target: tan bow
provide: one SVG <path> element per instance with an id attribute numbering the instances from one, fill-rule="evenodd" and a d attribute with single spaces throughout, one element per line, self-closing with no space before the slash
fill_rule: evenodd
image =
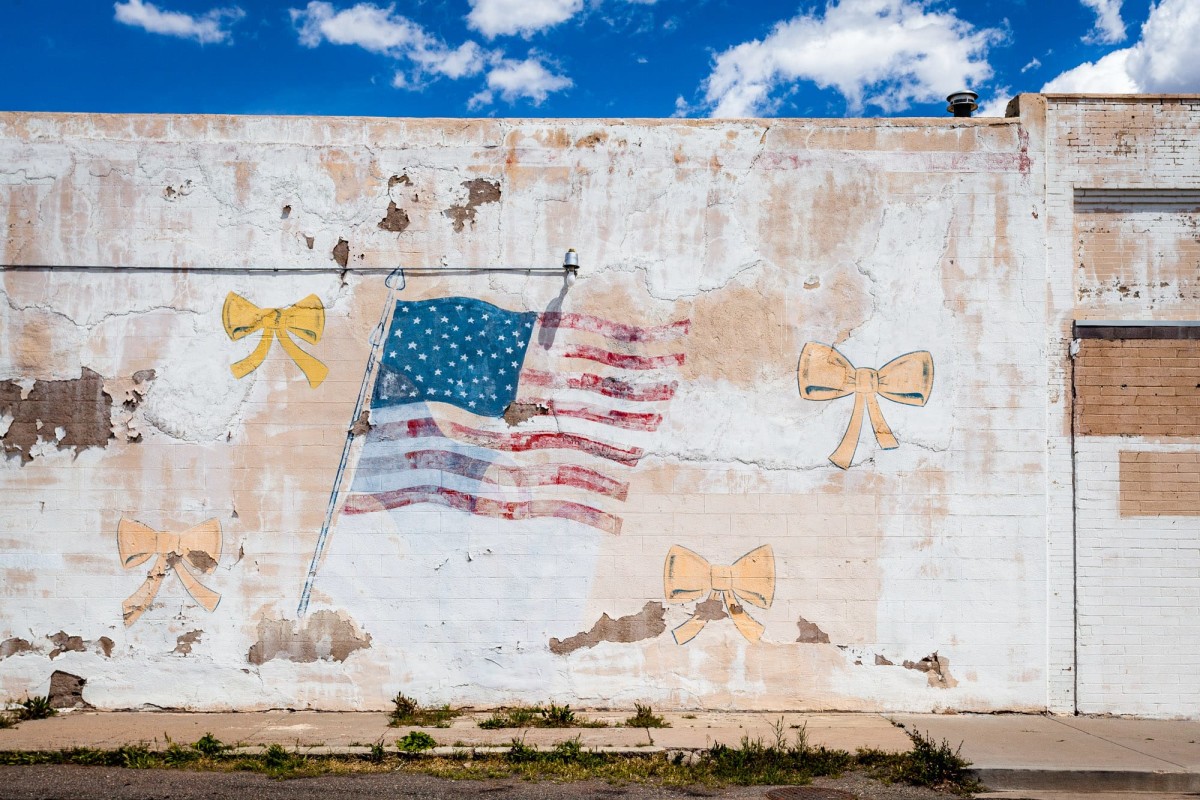
<path id="1" fill-rule="evenodd" d="M 763 634 L 764 626 L 749 616 L 743 606 L 743 602 L 766 610 L 772 604 L 775 584 L 775 563 L 771 545 L 761 546 L 741 557 L 731 566 L 714 566 L 701 556 L 688 549 L 674 544 L 668 552 L 664 568 L 664 591 L 667 602 L 689 602 L 719 596 L 724 603 L 735 626 L 748 641 L 757 642 Z M 677 644 L 685 644 L 697 635 L 705 626 L 708 619 L 701 616 L 698 608 L 693 617 L 672 631 Z"/>
<path id="2" fill-rule="evenodd" d="M 285 351 L 303 371 L 311 386 L 316 389 L 328 375 L 328 368 L 312 355 L 302 350 L 289 336 L 293 334 L 313 344 L 319 341 L 323 332 L 325 313 L 322 303 L 316 295 L 310 295 L 293 305 L 285 308 L 260 308 L 236 293 L 229 292 L 222 313 L 224 327 L 229 337 L 236 341 L 259 330 L 263 330 L 263 335 L 254 351 L 246 358 L 231 365 L 231 372 L 238 378 L 244 377 L 263 363 L 274 339 L 278 339 Z"/>
<path id="3" fill-rule="evenodd" d="M 216 567 L 221 553 L 221 532 L 218 520 L 210 519 L 179 534 L 156 531 L 140 523 L 126 519 L 121 519 L 118 530 L 119 553 L 123 567 L 129 569 L 144 563 L 153 556 L 158 556 L 145 581 L 122 605 L 125 625 L 131 626 L 154 600 L 167 573 L 173 569 L 189 593 L 199 604 L 211 612 L 219 603 L 220 595 L 201 584 L 188 568 L 188 563 L 203 573 L 211 573 Z"/>
<path id="4" fill-rule="evenodd" d="M 878 370 L 854 367 L 849 360 L 830 346 L 809 342 L 802 349 L 798 370 L 799 389 L 802 399 L 818 401 L 832 400 L 854 393 L 855 403 L 851 418 L 841 442 L 829 460 L 841 469 L 847 469 L 851 463 L 860 435 L 864 405 L 878 442 L 883 449 L 898 448 L 898 442 L 884 418 L 877 400 L 877 395 L 898 403 L 923 407 L 927 402 L 933 385 L 934 371 L 932 356 L 928 351 L 917 351 L 897 357 Z"/>

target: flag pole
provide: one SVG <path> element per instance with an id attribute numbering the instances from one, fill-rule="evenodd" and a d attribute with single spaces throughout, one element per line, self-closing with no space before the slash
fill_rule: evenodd
<path id="1" fill-rule="evenodd" d="M 343 483 L 351 449 L 355 436 L 354 427 L 362 414 L 378 363 L 386 333 L 395 309 L 395 295 L 406 287 L 403 268 L 396 268 L 385 280 L 385 285 L 390 291 L 379 322 L 370 339 L 371 348 L 367 365 L 346 437 L 324 520 L 322 525 L 297 609 L 297 617 L 303 617 L 306 613 L 317 571 L 322 560 Z"/>

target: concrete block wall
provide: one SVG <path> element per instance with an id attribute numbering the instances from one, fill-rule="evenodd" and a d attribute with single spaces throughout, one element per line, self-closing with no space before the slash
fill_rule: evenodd
<path id="1" fill-rule="evenodd" d="M 87 678 L 86 699 L 100 708 L 382 708 L 398 690 L 432 703 L 562 702 L 671 708 L 1040 710 L 1066 699 L 1060 630 L 1061 536 L 1062 465 L 1065 351 L 1062 270 L 1048 275 L 1051 224 L 1050 126 L 1037 97 L 1020 117 L 1005 119 L 633 122 L 0 115 L 0 211 L 5 219 L 0 390 L 5 515 L 0 522 L 0 693 L 42 692 L 54 668 Z M 443 402 L 395 402 L 382 395 L 435 361 L 433 324 L 498 345 L 511 332 L 473 317 L 480 302 L 530 324 L 520 381 L 502 417 Z M 329 371 L 317 386 L 278 342 L 242 378 L 232 371 L 264 335 L 230 339 L 240 323 L 230 292 L 309 333 L 294 343 Z M 864 401 L 857 449 L 844 469 L 829 460 L 855 414 L 855 388 L 876 396 L 897 447 L 881 449 Z M 567 247 L 577 248 L 584 268 L 569 288 L 557 268 Z M 403 325 L 446 301 L 427 333 Z M 313 331 L 314 295 L 325 317 Z M 847 396 L 820 400 L 826 384 Z M 891 402 L 888 390 L 925 403 Z"/>

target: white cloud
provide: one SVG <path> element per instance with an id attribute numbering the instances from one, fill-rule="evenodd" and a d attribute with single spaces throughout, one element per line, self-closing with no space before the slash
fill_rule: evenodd
<path id="1" fill-rule="evenodd" d="M 1084 5 L 1094 11 L 1097 17 L 1096 22 L 1092 30 L 1085 36 L 1083 40 L 1090 43 L 1115 43 L 1123 41 L 1126 37 L 1126 29 L 1121 14 L 1122 0 L 1080 0 Z"/>
<path id="2" fill-rule="evenodd" d="M 1136 93 L 1140 90 L 1128 71 L 1128 58 L 1131 48 L 1114 51 L 1095 62 L 1086 62 L 1053 78 L 1042 87 L 1042 92 L 1083 93 Z"/>
<path id="3" fill-rule="evenodd" d="M 1196 58 L 1196 43 L 1200 38 L 1200 3 L 1195 0 L 1163 0 L 1151 6 L 1148 18 L 1142 27 L 1140 39 L 1132 46 L 1111 52 L 1095 62 L 1086 62 L 1057 76 L 1042 87 L 1043 92 L 1146 93 L 1179 93 L 1200 91 L 1200 59 Z"/>
<path id="4" fill-rule="evenodd" d="M 765 39 L 746 42 L 717 55 L 712 73 L 703 84 L 706 102 L 715 117 L 753 116 L 772 112 L 779 102 L 771 94 L 782 85 L 802 79 L 824 88 L 834 87 L 846 100 L 851 112 L 860 112 L 866 103 L 894 113 L 916 102 L 939 100 L 950 92 L 981 84 L 993 73 L 985 58 L 989 46 L 1004 37 L 998 29 L 977 29 L 951 11 L 933 11 L 928 0 L 830 0 L 822 14 L 803 14 L 777 24 Z"/>
<path id="5" fill-rule="evenodd" d="M 1012 96 L 1011 87 L 1005 86 L 997 90 L 991 99 L 979 104 L 979 108 L 975 115 L 981 117 L 1004 117 L 1009 103 Z"/>
<path id="6" fill-rule="evenodd" d="M 1032 69 L 1037 69 L 1042 66 L 1042 62 L 1038 58 L 1034 57 L 1024 66 L 1022 67 L 1020 71 L 1022 74 Z"/>
<path id="7" fill-rule="evenodd" d="M 546 100 L 550 93 L 563 90 L 574 85 L 570 78 L 550 72 L 538 58 L 532 56 L 524 60 L 499 59 L 488 73 L 486 81 L 487 89 L 471 99 L 473 103 L 479 98 L 478 106 L 492 102 L 492 93 L 497 93 L 505 102 L 512 103 L 521 98 L 529 99 L 535 105 L 539 105 Z"/>
<path id="8" fill-rule="evenodd" d="M 470 0 L 471 10 L 467 16 L 468 26 L 489 38 L 504 35 L 520 34 L 528 36 L 566 21 L 583 9 L 583 0 Z"/>
<path id="9" fill-rule="evenodd" d="M 451 48 L 416 22 L 394 12 L 394 5 L 382 7 L 369 3 L 360 3 L 342 10 L 336 10 L 332 4 L 323 0 L 313 0 L 303 9 L 290 9 L 290 16 L 297 29 L 300 42 L 309 47 L 316 47 L 326 41 L 334 44 L 358 46 L 368 51 L 410 61 L 418 68 L 413 76 L 397 71 L 391 83 L 398 88 L 421 88 L 421 74 L 443 75 L 454 80 L 480 73 L 485 67 L 485 54 L 477 43 L 469 41 L 456 48 Z"/>
<path id="10" fill-rule="evenodd" d="M 140 0 L 125 0 L 114 4 L 115 19 L 124 24 L 144 29 L 148 32 L 193 39 L 203 44 L 224 42 L 231 34 L 225 25 L 234 23 L 245 16 L 245 12 L 236 7 L 213 9 L 202 15 L 192 15 L 181 12 L 163 10 L 151 3 Z"/>

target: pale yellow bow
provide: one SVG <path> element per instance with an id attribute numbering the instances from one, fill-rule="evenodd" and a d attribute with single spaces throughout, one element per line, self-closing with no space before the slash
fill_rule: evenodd
<path id="1" fill-rule="evenodd" d="M 761 546 L 741 557 L 732 566 L 714 566 L 701 556 L 691 550 L 675 545 L 668 552 L 664 568 L 664 591 L 667 602 L 681 603 L 719 596 L 724 603 L 735 626 L 748 641 L 758 642 L 765 627 L 746 613 L 742 603 L 747 603 L 763 609 L 769 608 L 773 601 L 775 582 L 775 563 L 771 545 Z M 697 614 L 672 631 L 677 644 L 685 644 L 697 635 L 705 626 L 708 620 Z"/>
<path id="2" fill-rule="evenodd" d="M 798 370 L 799 389 L 802 399 L 818 401 L 832 400 L 854 393 L 855 403 L 851 418 L 841 442 L 829 460 L 844 470 L 850 466 L 860 435 L 864 406 L 881 449 L 895 449 L 900 445 L 884 418 L 877 399 L 877 395 L 898 403 L 923 407 L 928 401 L 934 378 L 933 359 L 928 351 L 917 351 L 897 357 L 878 370 L 867 368 L 855 368 L 848 359 L 830 346 L 809 342 L 802 349 Z"/>
<path id="3" fill-rule="evenodd" d="M 214 610 L 220 601 L 220 595 L 201 584 L 188 568 L 188 563 L 203 573 L 210 573 L 216 568 L 221 552 L 221 532 L 218 520 L 212 519 L 191 528 L 179 534 L 156 531 L 138 522 L 122 518 L 119 524 L 118 535 L 119 554 L 124 568 L 129 569 L 144 563 L 153 556 L 158 556 L 145 581 L 122 605 L 125 625 L 131 626 L 154 600 L 167 573 L 173 569 L 190 595 L 202 606 L 210 612 Z"/>
<path id="4" fill-rule="evenodd" d="M 259 330 L 263 330 L 263 335 L 254 351 L 246 358 L 231 365 L 231 370 L 235 377 L 241 378 L 250 373 L 263 363 L 274 339 L 278 339 L 285 351 L 303 371 L 311 386 L 316 389 L 328 375 L 328 368 L 317 359 L 303 350 L 290 338 L 291 333 L 313 344 L 319 342 L 323 332 L 325 313 L 322 303 L 316 295 L 310 295 L 293 305 L 285 308 L 260 308 L 236 293 L 230 292 L 224 304 L 222 315 L 224 327 L 230 338 L 236 341 Z"/>

